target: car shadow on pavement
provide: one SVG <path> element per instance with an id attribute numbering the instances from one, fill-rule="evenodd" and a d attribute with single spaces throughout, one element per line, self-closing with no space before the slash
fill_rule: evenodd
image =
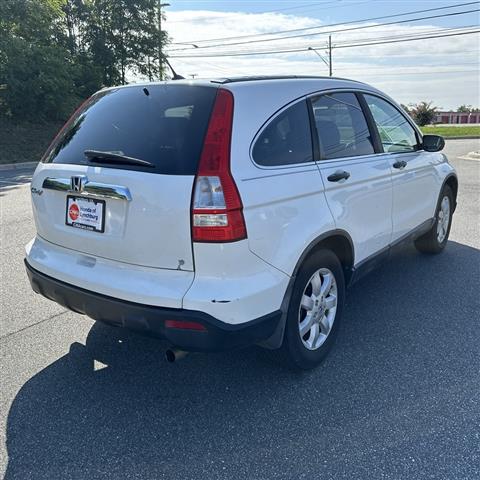
<path id="1" fill-rule="evenodd" d="M 31 178 L 32 176 L 31 172 L 19 173 L 12 176 L 2 176 L 0 171 L 0 197 L 13 190 L 17 189 L 22 186 L 31 182 Z"/>
<path id="2" fill-rule="evenodd" d="M 411 249 L 402 252 L 350 289 L 341 334 L 327 361 L 315 371 L 300 374 L 282 367 L 274 353 L 255 348 L 220 354 L 192 354 L 172 366 L 163 361 L 164 343 L 96 323 L 91 330 L 85 345 L 73 343 L 69 353 L 34 376 L 19 391 L 9 411 L 7 430 L 8 466 L 5 479 L 45 479 L 274 478 L 315 478 L 320 471 L 327 478 L 416 477 L 411 465 L 445 473 L 445 478 L 454 478 L 455 466 L 462 465 L 463 478 L 469 478 L 470 459 L 464 455 L 474 441 L 479 398 L 478 318 L 479 250 L 451 241 L 446 251 L 439 256 L 424 256 Z M 450 446 L 446 455 L 440 450 L 445 442 Z"/>

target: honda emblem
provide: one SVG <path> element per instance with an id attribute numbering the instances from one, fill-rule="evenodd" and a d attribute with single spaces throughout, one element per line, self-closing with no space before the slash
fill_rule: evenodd
<path id="1" fill-rule="evenodd" d="M 72 176 L 71 178 L 71 182 L 70 187 L 71 191 L 80 193 L 81 192 L 82 192 L 86 182 L 87 182 L 87 178 L 84 176 Z"/>

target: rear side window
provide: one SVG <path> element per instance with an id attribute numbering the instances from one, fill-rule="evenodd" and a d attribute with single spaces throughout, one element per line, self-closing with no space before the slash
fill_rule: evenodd
<path id="1" fill-rule="evenodd" d="M 102 167 L 107 167 L 175 175 L 192 175 L 196 173 L 206 131 L 217 89 L 213 87 L 207 87 L 184 85 L 149 85 L 120 88 L 100 92 L 87 101 L 68 123 L 59 137 L 46 153 L 44 162 L 67 164 L 89 164 L 84 150 L 96 150 L 124 155 L 152 163 L 154 168 L 137 165 L 110 164 L 102 163 Z"/>
<path id="2" fill-rule="evenodd" d="M 334 159 L 338 158 L 374 154 L 374 148 L 369 129 L 361 107 L 354 93 L 336 93 L 320 96 L 312 100 L 313 113 L 320 146 L 322 159 Z"/>
<path id="3" fill-rule="evenodd" d="M 255 144 L 252 152 L 254 161 L 259 165 L 268 166 L 282 166 L 296 164 L 313 161 L 313 155 L 310 126 L 307 105 L 306 101 L 301 101 L 288 108 L 272 120 L 260 135 Z"/>
<path id="4" fill-rule="evenodd" d="M 378 130 L 383 147 L 385 152 L 409 152 L 417 150 L 418 140 L 414 129 L 402 113 L 392 105 L 379 97 L 365 94 L 364 97 L 372 114 Z"/>

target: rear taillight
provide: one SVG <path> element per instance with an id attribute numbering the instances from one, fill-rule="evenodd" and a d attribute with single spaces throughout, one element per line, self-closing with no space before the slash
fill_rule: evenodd
<path id="1" fill-rule="evenodd" d="M 230 171 L 230 150 L 233 114 L 233 95 L 227 90 L 219 89 L 215 100 L 206 135 L 195 181 L 192 209 L 192 237 L 194 242 L 231 242 L 245 239 L 247 235 L 243 212 L 243 207 L 239 193 Z"/>

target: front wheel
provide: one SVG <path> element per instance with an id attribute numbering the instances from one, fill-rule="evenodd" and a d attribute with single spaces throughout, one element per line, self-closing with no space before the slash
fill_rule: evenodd
<path id="1" fill-rule="evenodd" d="M 427 233 L 420 237 L 415 241 L 415 245 L 418 250 L 423 253 L 429 253 L 433 254 L 440 253 L 445 247 L 449 236 L 453 212 L 454 200 L 452 189 L 447 185 L 445 185 L 441 192 L 435 216 L 435 220 L 431 229 Z"/>
<path id="2" fill-rule="evenodd" d="M 283 347 L 289 361 L 295 366 L 301 369 L 310 369 L 320 364 L 327 354 L 333 344 L 338 330 L 343 309 L 345 294 L 345 285 L 343 272 L 341 264 L 335 254 L 327 250 L 321 250 L 309 257 L 301 267 L 295 281 L 288 310 Z"/>

